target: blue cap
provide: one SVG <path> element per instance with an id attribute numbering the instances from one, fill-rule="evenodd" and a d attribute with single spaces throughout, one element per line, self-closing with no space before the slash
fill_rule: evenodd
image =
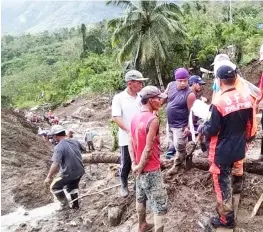
<path id="1" fill-rule="evenodd" d="M 221 66 L 220 66 L 217 71 L 216 74 L 217 77 L 221 79 L 226 79 L 235 78 L 236 72 L 236 70 L 229 66 L 225 65 Z"/>
<path id="2" fill-rule="evenodd" d="M 188 81 L 189 81 L 189 85 L 191 86 L 196 83 L 201 85 L 205 85 L 206 83 L 201 77 L 197 75 L 194 75 L 190 77 Z"/>

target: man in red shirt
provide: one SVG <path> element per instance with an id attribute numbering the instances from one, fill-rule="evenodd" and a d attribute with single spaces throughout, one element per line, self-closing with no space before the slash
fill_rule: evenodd
<path id="1" fill-rule="evenodd" d="M 164 216 L 167 212 L 167 194 L 161 173 L 160 166 L 160 149 L 159 126 L 159 119 L 154 113 L 154 111 L 158 111 L 161 106 L 162 100 L 168 96 L 162 92 L 155 86 L 147 86 L 140 91 L 142 106 L 140 112 L 133 117 L 131 123 L 131 135 L 129 149 L 132 162 L 132 167 L 133 173 L 136 177 L 136 208 L 138 216 L 139 224 L 138 232 L 142 232 L 150 230 L 154 225 L 146 223 L 146 200 L 148 199 L 151 207 L 154 213 L 154 222 L 155 232 L 160 232 L 164 231 L 164 221 L 163 223 Z"/>

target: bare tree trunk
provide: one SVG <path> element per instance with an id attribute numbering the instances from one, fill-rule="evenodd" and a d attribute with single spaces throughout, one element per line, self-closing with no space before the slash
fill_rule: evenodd
<path id="1" fill-rule="evenodd" d="M 139 60 L 141 49 L 141 34 L 139 38 L 139 43 L 137 49 L 136 55 L 134 59 L 134 63 L 133 64 L 134 68 L 138 70 L 139 68 Z"/>
<path id="2" fill-rule="evenodd" d="M 86 163 L 94 163 L 92 164 L 99 163 L 112 163 L 119 164 L 120 162 L 120 156 L 113 153 L 106 152 L 104 153 L 99 152 L 95 152 L 91 154 L 84 154 L 83 157 L 83 162 Z M 259 175 L 263 175 L 263 163 L 251 160 L 246 160 L 245 165 L 245 171 L 251 173 L 257 174 Z M 199 157 L 197 156 L 193 156 L 193 167 L 203 170 L 209 170 L 209 166 L 210 167 L 208 158 Z M 171 168 L 173 164 L 173 160 L 165 160 L 162 166 L 163 169 L 167 169 Z"/>
<path id="3" fill-rule="evenodd" d="M 112 163 L 119 164 L 120 162 L 120 156 L 113 153 L 106 153 L 98 152 L 94 152 L 91 154 L 85 154 L 82 156 L 83 160 L 83 163 L 89 163 L 93 164 L 100 163 Z"/>
<path id="4" fill-rule="evenodd" d="M 159 62 L 156 58 L 155 60 L 155 65 L 157 73 L 158 80 L 160 85 L 161 91 L 164 91 L 165 90 L 162 78 L 160 69 Z"/>

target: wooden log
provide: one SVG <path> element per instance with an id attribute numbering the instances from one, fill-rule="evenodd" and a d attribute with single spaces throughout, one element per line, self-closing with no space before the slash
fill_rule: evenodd
<path id="1" fill-rule="evenodd" d="M 245 171 L 251 173 L 257 174 L 259 175 L 263 175 L 263 162 L 259 162 L 254 160 L 248 159 L 246 159 L 244 167 L 245 167 Z M 193 156 L 193 166 L 199 169 L 204 170 L 209 170 L 209 163 L 208 159 L 203 157 Z"/>
<path id="2" fill-rule="evenodd" d="M 100 163 L 112 163 L 119 164 L 120 162 L 120 156 L 113 153 L 99 152 L 94 152 L 90 154 L 83 154 L 82 159 L 83 157 L 83 163 L 89 163 L 93 164 Z"/>
<path id="3" fill-rule="evenodd" d="M 115 154 L 116 153 L 104 152 L 94 152 L 91 154 L 84 154 L 83 157 L 83 162 L 86 163 L 93 163 L 91 164 L 100 163 L 112 163 L 119 164 L 120 162 L 120 156 Z M 263 162 L 259 162 L 251 160 L 247 160 L 245 164 L 245 171 L 251 173 L 257 174 L 259 175 L 263 175 Z M 208 158 L 197 156 L 194 155 L 193 158 L 192 163 L 193 161 L 193 167 L 203 170 L 209 170 L 210 165 L 209 164 Z M 171 168 L 173 161 L 171 160 L 165 160 L 163 165 L 162 166 L 163 169 Z"/>

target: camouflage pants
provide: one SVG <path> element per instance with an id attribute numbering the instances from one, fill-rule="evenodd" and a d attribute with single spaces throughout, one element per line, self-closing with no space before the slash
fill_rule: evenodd
<path id="1" fill-rule="evenodd" d="M 136 180 L 136 198 L 137 202 L 141 203 L 145 202 L 148 198 L 151 208 L 155 214 L 162 215 L 166 213 L 167 211 L 167 199 L 168 199 L 166 190 L 160 170 L 156 170 L 158 171 L 149 172 L 141 174 Z"/>

